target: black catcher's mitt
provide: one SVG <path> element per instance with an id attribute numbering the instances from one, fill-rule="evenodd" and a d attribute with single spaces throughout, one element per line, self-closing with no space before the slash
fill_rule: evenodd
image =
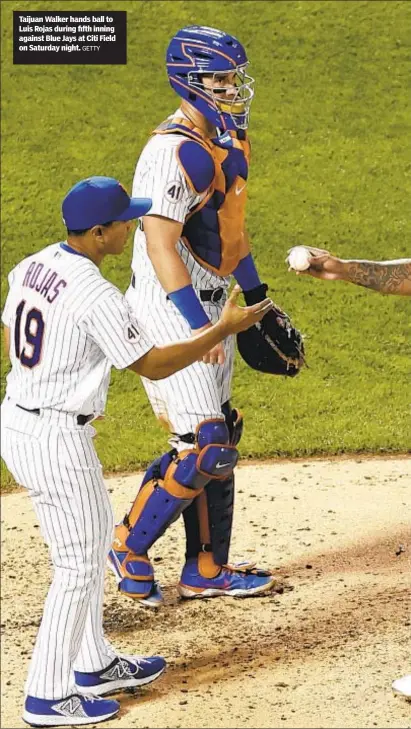
<path id="1" fill-rule="evenodd" d="M 276 375 L 282 375 L 293 377 L 297 375 L 304 363 L 304 347 L 302 335 L 292 324 L 287 314 L 277 307 L 266 313 L 262 320 L 245 331 L 237 334 L 237 345 L 241 356 L 250 367 L 259 371 Z M 246 304 L 250 306 L 264 299 L 268 288 L 264 283 L 260 286 L 244 293 Z"/>

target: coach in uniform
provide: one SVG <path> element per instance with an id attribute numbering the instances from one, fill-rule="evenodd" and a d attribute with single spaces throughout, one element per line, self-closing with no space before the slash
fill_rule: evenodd
<path id="1" fill-rule="evenodd" d="M 99 698 L 104 694 L 148 683 L 162 674 L 166 662 L 159 655 L 148 658 L 119 655 L 103 636 L 102 617 L 104 575 L 108 550 L 113 537 L 113 514 L 102 476 L 102 467 L 91 441 L 96 432 L 90 423 L 104 411 L 111 368 L 128 369 L 152 379 L 164 378 L 195 361 L 229 333 L 246 329 L 260 319 L 272 304 L 269 300 L 245 309 L 234 305 L 238 292 L 233 293 L 218 324 L 195 338 L 158 348 L 136 318 L 119 290 L 101 276 L 99 268 L 104 256 L 122 254 L 134 220 L 149 211 L 151 199 L 130 198 L 117 179 L 93 176 L 76 184 L 63 200 L 62 213 L 68 232 L 67 241 L 53 244 L 22 260 L 9 274 L 9 291 L 2 316 L 12 366 L 1 411 L 2 456 L 16 481 L 28 489 L 45 539 L 50 548 L 54 572 L 35 646 L 25 689 L 24 721 L 33 725 L 79 725 L 101 721 L 117 714 L 120 705 L 115 701 Z M 203 470 L 213 472 L 216 461 L 233 457 L 231 450 L 221 447 L 205 454 Z M 177 473 L 174 485 L 175 492 L 192 493 Z"/>

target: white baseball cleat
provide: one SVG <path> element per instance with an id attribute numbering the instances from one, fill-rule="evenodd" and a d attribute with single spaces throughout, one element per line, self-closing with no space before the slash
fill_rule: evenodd
<path id="1" fill-rule="evenodd" d="M 411 674 L 409 674 L 404 676 L 393 681 L 392 685 L 392 689 L 395 693 L 404 697 L 411 700 Z"/>

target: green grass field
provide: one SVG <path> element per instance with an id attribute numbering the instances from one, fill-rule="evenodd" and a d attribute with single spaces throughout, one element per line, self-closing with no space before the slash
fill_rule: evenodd
<path id="1" fill-rule="evenodd" d="M 309 367 L 295 381 L 271 377 L 249 370 L 238 357 L 232 402 L 244 411 L 246 424 L 241 450 L 243 456 L 263 457 L 409 450 L 408 418 L 410 395 L 410 300 L 380 295 L 353 285 L 316 281 L 288 273 L 284 261 L 287 248 L 300 242 L 325 247 L 341 257 L 383 260 L 410 256 L 410 148 L 411 106 L 410 91 L 411 3 L 392 0 L 376 2 L 357 0 L 255 1 L 208 1 L 76 2 L 76 10 L 128 10 L 128 62 L 126 66 L 12 66 L 12 11 L 44 11 L 44 2 L 13 2 L 1 2 L 2 30 L 2 300 L 7 291 L 7 273 L 23 256 L 64 237 L 59 204 L 72 183 L 91 174 L 115 175 L 130 189 L 135 163 L 150 131 L 179 104 L 167 81 L 163 58 L 170 36 L 184 24 L 216 25 L 238 36 L 246 46 L 257 85 L 250 126 L 253 150 L 248 209 L 248 225 L 260 274 L 270 285 L 271 295 L 305 334 Z M 156 423 L 138 378 L 134 374 L 113 372 L 106 420 L 98 424 L 97 448 L 106 471 L 125 471 L 140 467 L 166 448 L 166 436 Z M 102 272 L 124 291 L 130 276 L 131 245 L 122 260 L 107 260 Z M 67 2 L 52 2 L 53 11 L 67 10 Z M 2 354 L 2 394 L 8 364 Z M 5 485 L 11 482 L 6 470 L 1 471 Z"/>

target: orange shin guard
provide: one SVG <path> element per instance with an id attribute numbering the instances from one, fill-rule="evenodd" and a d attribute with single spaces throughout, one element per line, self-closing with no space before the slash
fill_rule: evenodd
<path id="1" fill-rule="evenodd" d="M 201 543 L 206 546 L 210 545 L 211 540 L 210 535 L 208 510 L 207 505 L 207 498 L 204 490 L 196 499 L 197 514 L 199 522 L 200 536 Z M 212 551 L 201 551 L 198 556 L 198 566 L 200 574 L 204 577 L 208 578 L 212 578 L 217 576 L 221 570 L 221 566 L 215 563 Z"/>
<path id="2" fill-rule="evenodd" d="M 128 514 L 122 523 L 128 532 L 124 540 L 126 548 L 139 555 L 145 554 L 154 542 L 162 535 L 169 525 L 179 517 L 182 512 L 203 489 L 208 477 L 201 474 L 196 467 L 198 456 L 197 450 L 191 449 L 182 452 L 169 459 L 168 465 L 161 477 L 152 478 L 142 485 Z M 192 485 L 187 486 L 182 482 L 181 471 L 185 476 L 185 469 L 191 475 L 192 470 L 195 475 Z"/>
<path id="3" fill-rule="evenodd" d="M 135 555 L 126 545 L 126 541 L 129 531 L 125 525 L 122 523 L 116 526 L 114 539 L 110 556 L 112 564 L 115 560 L 115 571 L 119 579 L 119 587 L 120 591 L 129 596 L 136 599 L 142 599 L 147 598 L 151 591 L 154 581 L 154 569 L 147 555 Z"/>

